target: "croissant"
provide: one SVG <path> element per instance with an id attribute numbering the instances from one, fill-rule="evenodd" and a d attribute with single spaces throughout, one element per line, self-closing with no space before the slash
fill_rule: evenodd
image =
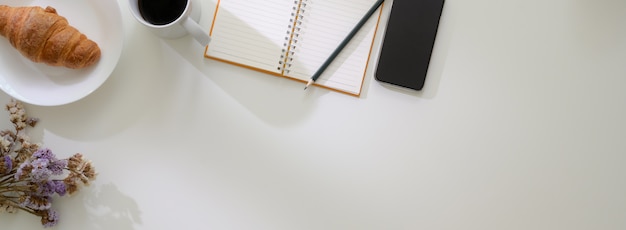
<path id="1" fill-rule="evenodd" d="M 34 62 L 45 63 L 52 66 L 63 66 L 74 69 L 78 69 L 92 65 L 97 62 L 101 55 L 101 51 L 97 44 L 69 24 L 65 17 L 58 15 L 55 8 L 49 6 L 44 9 L 38 6 L 26 7 L 12 7 L 4 5 L 0 5 L 0 34 L 8 39 L 11 45 L 17 49 L 21 54 Z"/>

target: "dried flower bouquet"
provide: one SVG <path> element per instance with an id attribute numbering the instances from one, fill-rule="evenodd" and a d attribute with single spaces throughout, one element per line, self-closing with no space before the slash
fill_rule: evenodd
<path id="1" fill-rule="evenodd" d="M 31 143 L 29 136 L 25 133 L 27 126 L 34 127 L 39 119 L 27 117 L 25 109 L 22 103 L 16 100 L 12 100 L 6 105 L 10 122 L 15 126 L 11 129 L 0 131 L 0 211 L 11 213 L 22 210 L 37 216 L 41 218 L 41 224 L 45 227 L 54 226 L 58 221 L 58 213 L 51 208 L 54 196 L 62 196 L 76 193 L 82 185 L 88 185 L 90 181 L 95 179 L 96 175 L 94 167 L 78 153 L 66 159 L 58 159 L 48 148 L 41 148 L 39 144 Z"/>

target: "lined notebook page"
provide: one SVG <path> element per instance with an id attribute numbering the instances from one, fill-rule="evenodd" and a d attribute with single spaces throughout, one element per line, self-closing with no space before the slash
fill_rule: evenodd
<path id="1" fill-rule="evenodd" d="M 211 32 L 212 39 L 207 49 L 206 53 L 207 57 L 219 59 L 233 63 L 243 65 L 281 74 L 283 65 L 279 63 L 285 60 L 281 56 L 285 43 L 290 24 L 291 15 L 293 11 L 294 4 L 294 0 L 265 0 L 261 1 L 241 0 L 220 0 Z"/>
<path id="2" fill-rule="evenodd" d="M 290 58 L 288 70 L 285 75 L 302 80 L 308 80 L 331 54 L 371 7 L 376 0 L 335 0 L 313 1 L 309 0 L 305 7 L 300 31 L 296 33 L 298 38 L 291 43 L 295 46 L 293 54 Z M 359 95 L 360 93 L 380 12 L 378 10 L 367 22 L 316 82 L 317 84 Z"/>

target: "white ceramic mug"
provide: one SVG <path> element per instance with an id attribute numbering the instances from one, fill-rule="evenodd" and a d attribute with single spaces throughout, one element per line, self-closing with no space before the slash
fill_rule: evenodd
<path id="1" fill-rule="evenodd" d="M 186 4 L 184 11 L 173 21 L 167 24 L 160 25 L 149 22 L 143 17 L 139 8 L 139 0 L 129 0 L 129 6 L 132 13 L 136 20 L 150 29 L 152 32 L 161 37 L 170 39 L 179 38 L 187 34 L 191 34 L 197 42 L 198 41 L 202 46 L 208 45 L 210 38 L 208 34 L 198 23 L 201 13 L 200 4 L 198 0 L 175 0 L 178 1 L 184 1 Z M 144 0 L 148 2 L 152 0 Z"/>

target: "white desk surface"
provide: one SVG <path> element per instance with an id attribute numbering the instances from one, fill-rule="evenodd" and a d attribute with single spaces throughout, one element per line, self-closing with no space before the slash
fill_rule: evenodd
<path id="1" fill-rule="evenodd" d="M 376 82 L 372 75 L 376 60 L 371 61 L 363 96 L 356 98 L 318 88 L 304 92 L 302 84 L 202 58 L 203 49 L 188 37 L 174 40 L 158 39 L 131 17 L 127 1 L 119 0 L 124 19 L 125 47 L 117 68 L 101 88 L 78 102 L 56 107 L 27 106 L 27 113 L 42 120 L 30 133 L 61 157 L 80 152 L 93 161 L 100 175 L 92 186 L 75 196 L 55 199 L 55 206 L 63 217 L 56 229 L 72 230 L 97 229 L 136 230 L 175 229 L 254 230 L 340 230 L 427 229 L 431 230 L 626 229 L 626 2 L 618 0 L 520 0 L 500 1 L 478 0 L 447 0 L 424 92 L 399 91 Z M 16 215 L 0 214 L 2 229 L 42 229 L 36 217 L 23 213 Z M 209 27 L 216 1 L 203 1 L 203 25 Z M 379 34 L 373 56 L 378 56 L 381 38 Z M 386 22 L 391 4 L 386 5 L 382 25 Z M 2 92 L 0 102 L 10 98 Z"/>

